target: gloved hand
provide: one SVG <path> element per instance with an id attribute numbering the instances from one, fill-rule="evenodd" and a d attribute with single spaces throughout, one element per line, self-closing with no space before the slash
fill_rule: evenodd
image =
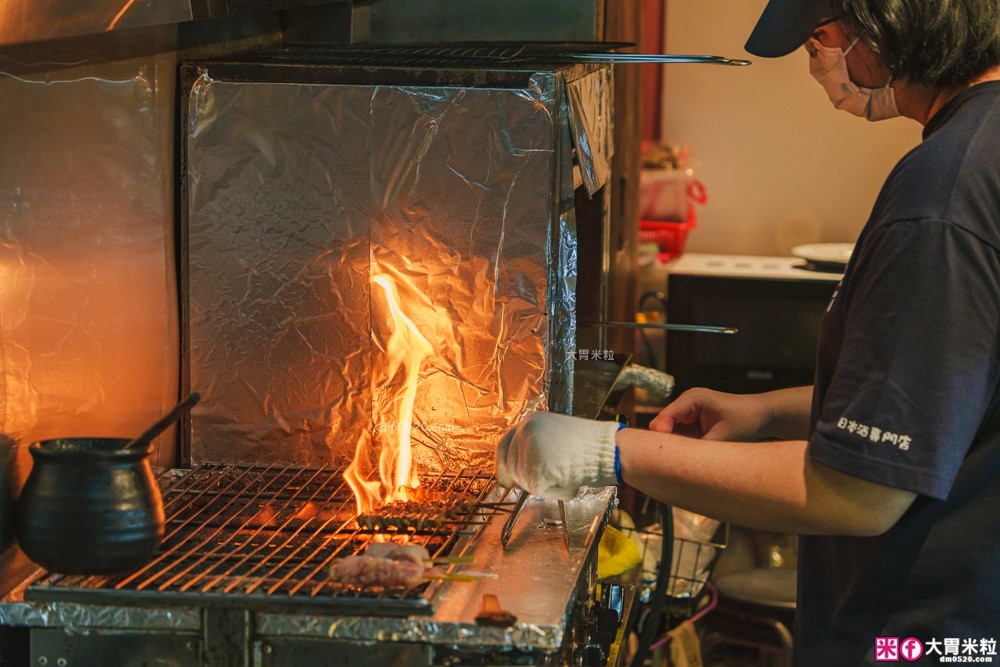
<path id="1" fill-rule="evenodd" d="M 614 467 L 615 451 L 615 437 L 619 427 L 617 422 L 598 421 L 548 412 L 535 412 L 526 416 L 503 436 L 496 451 L 496 468 L 498 482 L 506 488 L 516 484 L 527 492 L 544 498 L 566 500 L 574 498 L 581 486 L 599 487 L 617 484 Z"/>

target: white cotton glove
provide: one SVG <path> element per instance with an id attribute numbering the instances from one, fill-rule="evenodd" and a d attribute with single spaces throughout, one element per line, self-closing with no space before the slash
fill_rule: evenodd
<path id="1" fill-rule="evenodd" d="M 614 465 L 616 444 L 615 439 L 619 426 L 617 422 L 599 421 L 547 412 L 530 413 L 503 436 L 496 451 L 496 471 L 498 482 L 505 487 L 516 485 L 533 495 L 551 499 L 569 500 L 575 497 L 581 486 L 602 487 L 616 484 Z"/>

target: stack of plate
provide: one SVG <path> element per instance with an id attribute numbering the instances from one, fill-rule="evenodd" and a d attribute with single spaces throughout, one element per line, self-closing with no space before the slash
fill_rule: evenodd
<path id="1" fill-rule="evenodd" d="M 841 273 L 844 271 L 855 247 L 853 243 L 820 243 L 796 246 L 791 251 L 792 255 L 806 260 L 808 268 L 815 271 Z"/>

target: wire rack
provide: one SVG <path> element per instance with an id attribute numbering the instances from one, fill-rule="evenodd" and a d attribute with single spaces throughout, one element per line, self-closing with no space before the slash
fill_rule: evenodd
<path id="1" fill-rule="evenodd" d="M 666 611 L 671 617 L 688 618 L 694 613 L 706 589 L 706 585 L 722 552 L 728 547 L 729 525 L 691 514 L 675 508 L 673 512 L 673 536 L 668 578 L 666 586 Z M 639 598 L 641 603 L 648 603 L 654 593 L 662 564 L 662 545 L 664 537 L 661 524 L 654 525 L 632 531 L 634 540 L 639 544 L 642 557 L 642 571 Z"/>
<path id="2" fill-rule="evenodd" d="M 467 499 L 461 517 L 444 517 L 424 527 L 402 531 L 366 528 L 355 521 L 356 505 L 340 468 L 289 466 L 207 464 L 193 470 L 170 471 L 161 481 L 166 517 L 166 534 L 158 552 L 147 565 L 132 573 L 112 577 L 50 574 L 35 583 L 25 594 L 31 599 L 87 602 L 242 606 L 270 610 L 298 610 L 382 614 L 432 614 L 427 583 L 412 589 L 370 591 L 366 588 L 335 585 L 326 574 L 332 560 L 362 552 L 373 539 L 402 539 L 425 547 L 433 557 L 462 554 L 496 510 L 496 504 L 484 503 L 496 483 L 491 473 L 460 471 L 425 480 L 425 486 L 441 495 Z"/>
<path id="3" fill-rule="evenodd" d="M 665 633 L 686 620 L 698 618 L 704 613 L 699 607 L 712 587 L 709 579 L 722 552 L 728 545 L 729 527 L 712 519 L 647 500 L 647 505 L 655 508 L 655 520 L 650 523 L 643 522 L 644 528 L 623 531 L 640 545 L 641 569 L 636 595 L 637 599 L 636 618 L 633 629 L 635 648 L 629 663 L 632 667 L 644 666 L 655 647 L 660 648 L 670 635 Z"/>

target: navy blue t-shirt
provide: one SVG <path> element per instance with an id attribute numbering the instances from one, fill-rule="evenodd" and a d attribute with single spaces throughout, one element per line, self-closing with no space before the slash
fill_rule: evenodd
<path id="1" fill-rule="evenodd" d="M 1000 82 L 987 82 L 962 92 L 925 126 L 923 142 L 902 159 L 887 179 L 821 325 L 809 452 L 812 459 L 844 473 L 873 482 L 919 494 L 906 514 L 884 536 L 866 537 L 801 537 L 795 662 L 803 667 L 875 665 L 876 638 L 915 638 L 931 653 L 918 662 L 936 665 L 948 639 L 964 655 L 988 655 L 992 639 L 993 661 L 1000 664 L 1000 473 L 1000 95 Z"/>

